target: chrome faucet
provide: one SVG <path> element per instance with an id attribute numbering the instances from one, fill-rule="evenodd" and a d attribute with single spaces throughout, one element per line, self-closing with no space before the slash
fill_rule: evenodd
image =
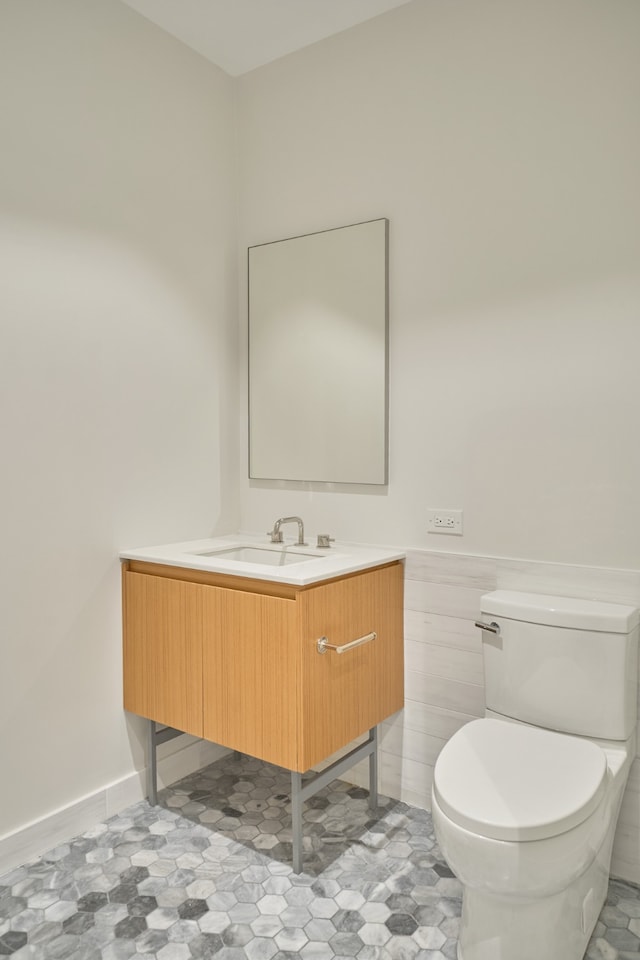
<path id="1" fill-rule="evenodd" d="M 304 525 L 302 519 L 296 516 L 281 518 L 275 521 L 273 528 L 268 534 L 272 543 L 283 543 L 283 535 L 280 528 L 284 524 L 290 522 L 296 522 L 298 526 L 298 535 L 297 546 L 305 546 L 307 545 L 304 539 Z"/>

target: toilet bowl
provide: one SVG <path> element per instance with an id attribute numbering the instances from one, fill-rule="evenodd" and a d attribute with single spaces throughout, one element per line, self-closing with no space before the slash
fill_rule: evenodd
<path id="1" fill-rule="evenodd" d="M 606 895 L 611 849 L 620 803 L 635 750 L 635 735 L 625 742 L 594 742 L 502 720 L 477 720 L 462 728 L 448 744 L 447 753 L 434 776 L 431 813 L 442 853 L 465 889 L 462 927 L 458 953 L 460 960 L 569 960 L 582 957 Z M 483 774 L 475 792 L 466 791 L 458 770 L 469 770 L 469 763 L 481 765 Z"/>
<path id="2" fill-rule="evenodd" d="M 497 618 L 483 625 L 491 648 L 485 658 L 486 687 L 490 701 L 485 717 L 465 725 L 447 742 L 436 762 L 432 792 L 432 812 L 434 828 L 442 853 L 464 888 L 458 954 L 460 960 L 581 960 L 606 896 L 613 839 L 624 788 L 635 752 L 635 703 L 626 702 L 636 689 L 638 612 L 632 608 L 574 600 L 558 613 L 558 598 L 511 595 L 501 591 L 483 597 L 483 612 Z M 548 692 L 549 657 L 565 683 L 573 683 L 563 703 L 557 708 Z M 597 705 L 588 711 L 587 697 L 614 696 L 618 690 L 618 720 L 611 726 Z M 539 721 L 545 715 L 553 717 L 555 729 L 547 729 Z M 595 724 L 613 738 L 593 736 L 593 713 Z M 628 683 L 629 669 L 634 673 L 633 691 Z M 508 713 L 492 710 L 496 703 Z M 554 623 L 559 619 L 566 621 L 559 629 Z"/>

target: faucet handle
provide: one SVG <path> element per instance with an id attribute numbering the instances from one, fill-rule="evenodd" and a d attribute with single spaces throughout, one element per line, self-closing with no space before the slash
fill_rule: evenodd
<path id="1" fill-rule="evenodd" d="M 330 544 L 336 539 L 327 534 L 317 534 L 317 548 L 330 548 Z"/>
<path id="2" fill-rule="evenodd" d="M 283 534 L 281 530 L 271 530 L 266 532 L 268 537 L 269 535 L 271 543 L 282 543 L 284 538 L 283 539 Z"/>

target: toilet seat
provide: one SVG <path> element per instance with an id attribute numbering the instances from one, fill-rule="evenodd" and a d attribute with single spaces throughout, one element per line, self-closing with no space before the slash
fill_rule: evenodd
<path id="1" fill-rule="evenodd" d="M 608 781 L 605 751 L 591 741 L 503 720 L 481 719 L 465 724 L 447 743 L 439 755 L 434 772 L 434 795 L 442 811 L 456 824 L 479 835 L 499 840 L 520 841 L 538 840 L 562 834 L 586 820 L 601 802 Z"/>

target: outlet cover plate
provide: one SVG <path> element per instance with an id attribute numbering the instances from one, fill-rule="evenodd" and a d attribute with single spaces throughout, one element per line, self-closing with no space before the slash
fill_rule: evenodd
<path id="1" fill-rule="evenodd" d="M 461 536 L 463 532 L 463 510 L 441 509 L 429 509 L 427 512 L 427 518 L 428 524 L 427 529 L 428 533 L 435 533 Z"/>

